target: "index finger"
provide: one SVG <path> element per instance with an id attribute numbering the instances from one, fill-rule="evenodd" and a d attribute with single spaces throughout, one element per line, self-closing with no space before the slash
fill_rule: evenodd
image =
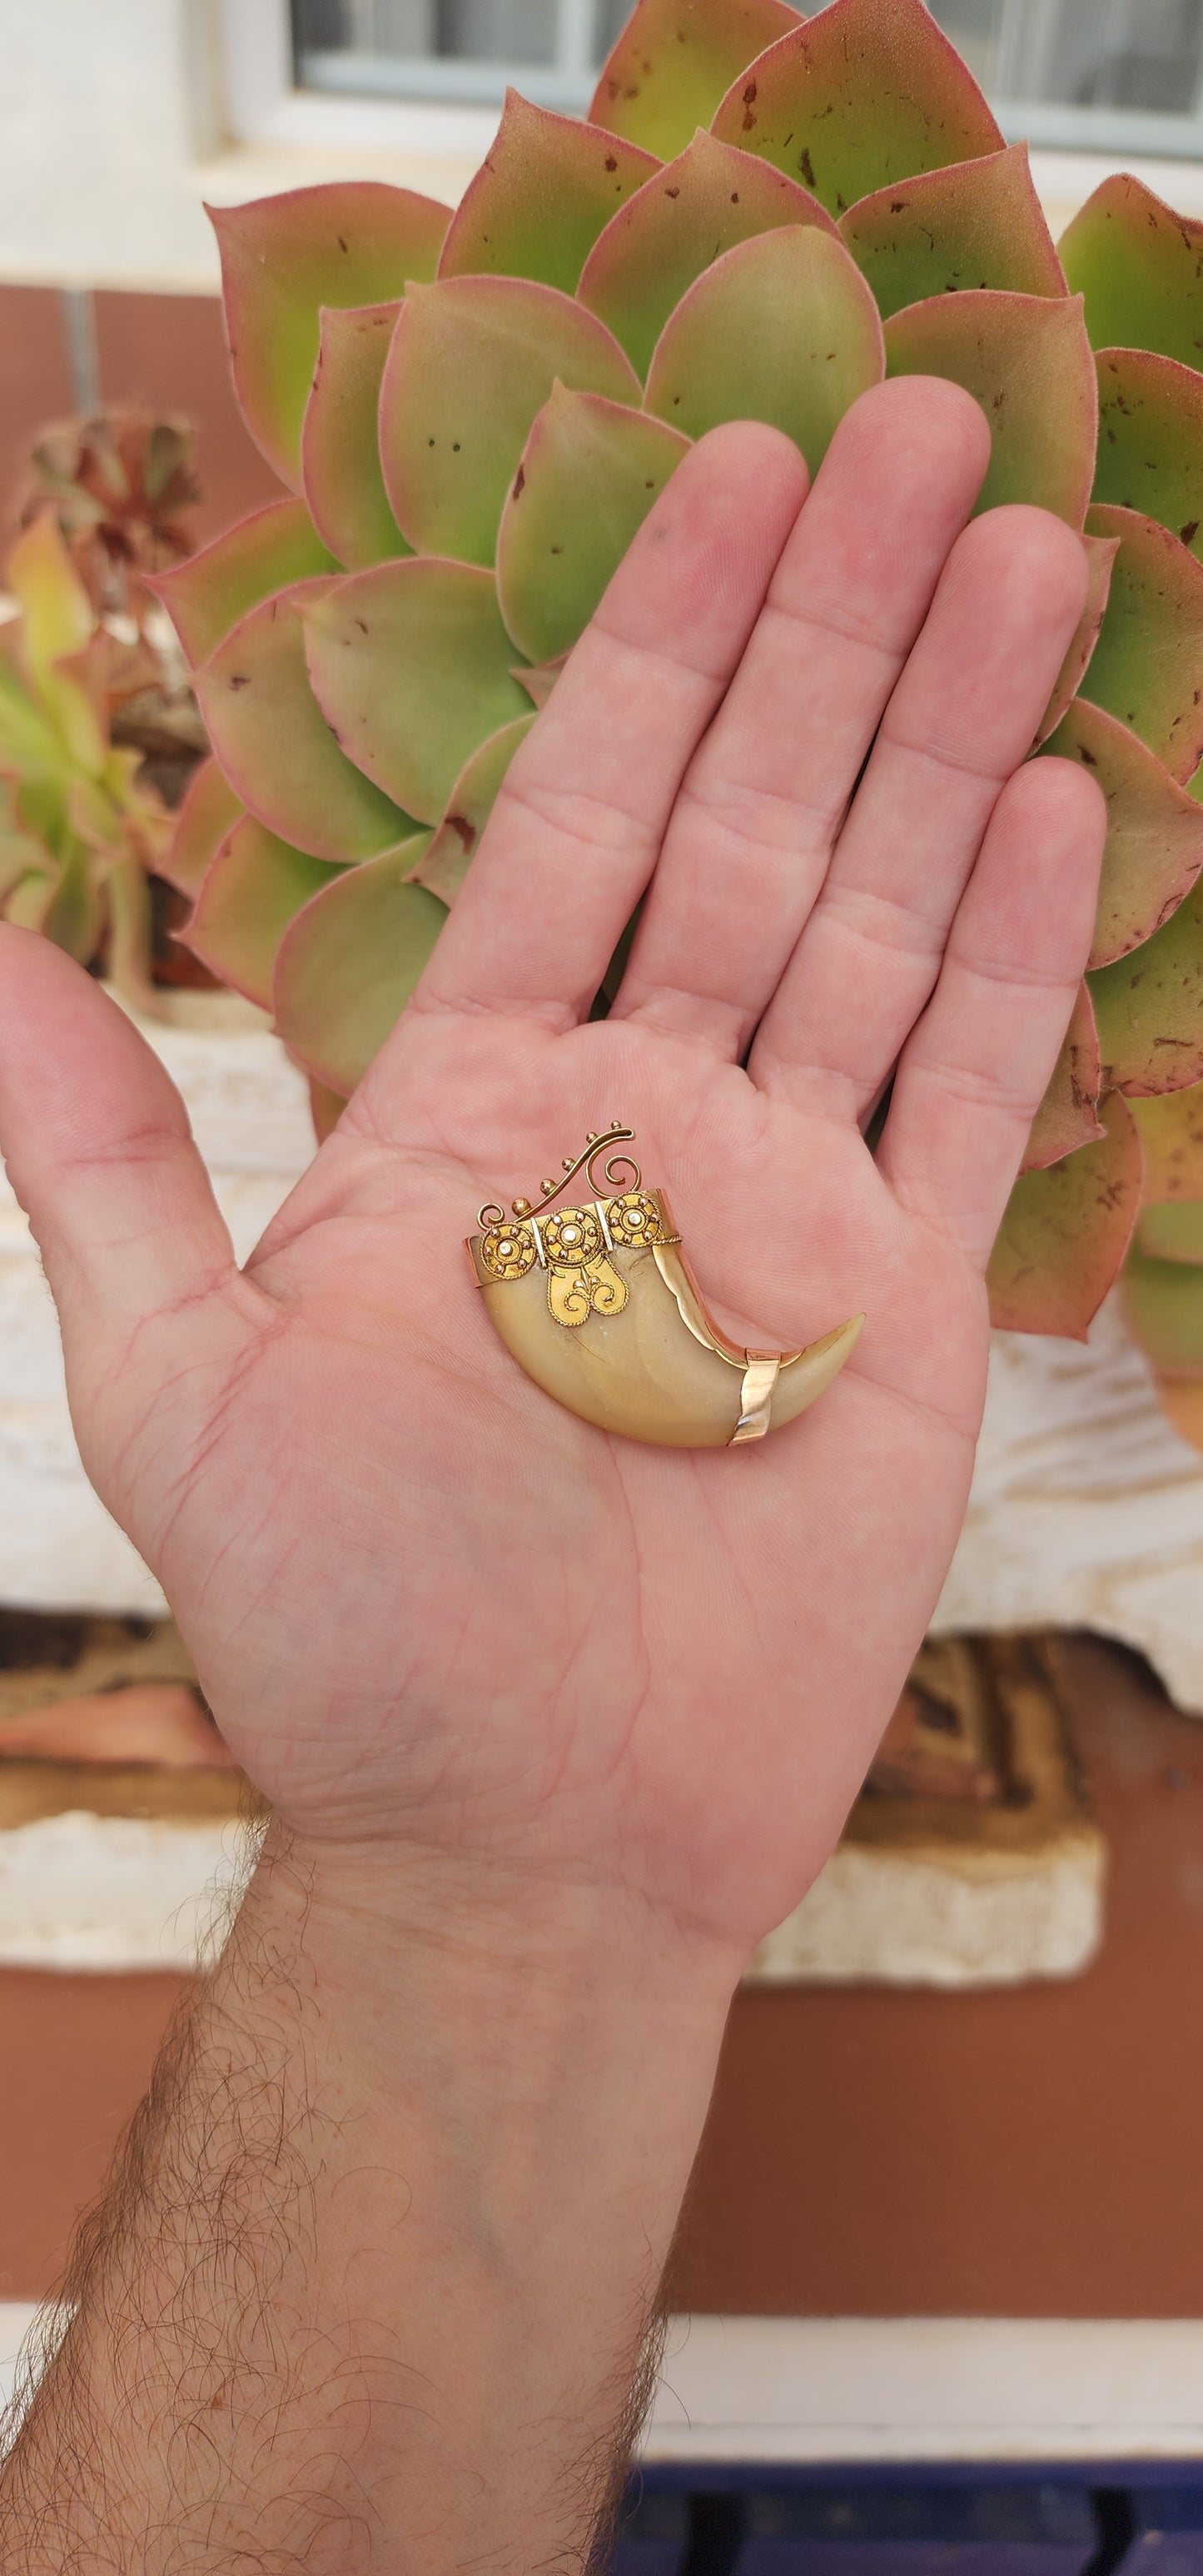
<path id="1" fill-rule="evenodd" d="M 712 431 L 684 458 L 630 548 L 532 732 L 511 765 L 476 856 L 411 1009 L 531 1012 L 567 1027 L 587 1015 L 611 955 L 653 872 L 681 778 L 739 663 L 780 554 L 807 492 L 807 472 L 799 452 L 782 434 L 762 424 L 734 423 Z"/>

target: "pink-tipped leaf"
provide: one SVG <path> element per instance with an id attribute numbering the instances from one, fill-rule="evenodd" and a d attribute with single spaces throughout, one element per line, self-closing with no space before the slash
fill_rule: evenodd
<path id="1" fill-rule="evenodd" d="M 305 618 L 308 666 L 316 700 L 350 757 L 377 788 L 422 822 L 438 823 L 463 766 L 479 742 L 529 711 L 529 701 L 513 671 L 514 647 L 501 618 L 493 575 L 473 566 L 425 558 L 378 566 L 332 587 L 314 601 Z"/>
<path id="2" fill-rule="evenodd" d="M 582 633 L 633 538 L 689 446 L 687 439 L 658 420 L 595 395 L 576 393 L 557 385 L 534 424 L 502 514 L 497 551 L 497 584 L 502 616 L 518 650 L 536 667 L 563 656 Z"/>
<path id="3" fill-rule="evenodd" d="M 677 155 L 699 126 L 708 127 L 728 88 L 745 67 L 796 23 L 794 11 L 781 0 L 640 0 L 603 67 L 589 112 L 590 121 L 643 147 L 665 162 Z"/>
<path id="4" fill-rule="evenodd" d="M 305 904 L 286 932 L 277 958 L 274 988 L 276 1028 L 290 1050 L 318 1081 L 346 1098 L 354 1090 L 407 1003 L 433 950 L 447 909 L 411 878 L 421 841 L 412 840 L 342 874 Z"/>
<path id="5" fill-rule="evenodd" d="M 533 712 L 504 727 L 486 739 L 471 756 L 452 791 L 444 817 L 412 870 L 414 879 L 449 907 L 456 898 L 475 853 L 508 768 L 535 720 Z"/>
<path id="6" fill-rule="evenodd" d="M 1203 1084 L 1160 1096 L 1137 1098 L 1131 1104 L 1141 1136 L 1145 1163 L 1145 1203 L 1203 1199 Z"/>
<path id="7" fill-rule="evenodd" d="M 314 856 L 345 865 L 395 846 L 412 828 L 412 818 L 383 795 L 340 748 L 313 695 L 306 665 L 303 613 L 332 586 L 328 580 L 298 584 L 258 607 L 234 629 L 195 678 L 197 694 L 217 758 L 248 810 L 279 837 Z"/>
<path id="8" fill-rule="evenodd" d="M 167 609 L 187 659 L 194 669 L 206 661 L 229 631 L 256 606 L 280 590 L 339 568 L 338 560 L 316 530 L 304 500 L 290 499 L 262 507 L 173 569 L 156 577 L 150 585 Z"/>
<path id="9" fill-rule="evenodd" d="M 1197 883 L 1165 924 L 1146 944 L 1090 977 L 1105 1078 L 1130 1096 L 1154 1095 L 1189 1087 L 1203 1080 L 1203 895 Z"/>
<path id="10" fill-rule="evenodd" d="M 1112 347 L 1098 353 L 1099 433 L 1094 500 L 1150 515 L 1175 532 L 1186 547 L 1203 559 L 1203 377 L 1187 365 L 1144 349 Z"/>
<path id="11" fill-rule="evenodd" d="M 1123 1302 L 1130 1332 L 1161 1378 L 1195 1380 L 1203 1377 L 1203 1285 L 1194 1266 L 1178 1261 L 1155 1260 L 1136 1250 L 1126 1266 L 1123 1285 Z"/>
<path id="12" fill-rule="evenodd" d="M 176 817 L 173 838 L 160 864 L 160 872 L 182 893 L 195 899 L 217 850 L 244 811 L 243 803 L 214 758 L 208 758 L 197 767 Z"/>
<path id="13" fill-rule="evenodd" d="M 1082 538 L 1089 573 L 1086 602 L 1036 737 L 1037 746 L 1045 742 L 1063 719 L 1078 691 L 1091 662 L 1106 611 L 1112 570 L 1120 539 L 1086 535 Z"/>
<path id="14" fill-rule="evenodd" d="M 779 171 L 700 131 L 673 163 L 655 173 L 610 222 L 586 260 L 578 291 L 580 300 L 612 329 L 641 378 L 645 377 L 660 333 L 688 287 L 715 259 L 744 239 L 793 224 L 812 225 L 834 234 L 835 225 L 818 200 Z"/>
<path id="15" fill-rule="evenodd" d="M 923 173 L 879 188 L 850 208 L 840 221 L 841 235 L 871 286 L 884 317 L 936 295 L 984 288 L 1063 298 L 1067 286 L 1031 175 L 1026 144 L 1021 143 L 982 158 Z"/>
<path id="16" fill-rule="evenodd" d="M 1088 699 L 1112 713 L 1145 742 L 1181 786 L 1190 782 L 1203 758 L 1203 564 L 1160 521 L 1107 505 L 1094 505 L 1086 522 L 1091 535 L 1118 543 L 1106 615 L 1082 691 Z"/>
<path id="17" fill-rule="evenodd" d="M 990 1317 L 997 1328 L 1084 1340 L 1091 1322 L 1120 1271 L 1130 1245 L 1140 1203 L 1142 1149 L 1128 1105 L 1112 1093 L 1100 1110 L 1104 1135 L 1046 1168 L 1025 1173 L 1015 1185 L 989 1264 Z"/>
<path id="18" fill-rule="evenodd" d="M 1101 1077 L 1100 1047 L 1089 987 L 1083 982 L 1046 1094 L 1034 1120 L 1022 1168 L 1025 1172 L 1045 1169 L 1085 1145 L 1098 1141 L 1105 1133 L 1098 1111 Z"/>
<path id="19" fill-rule="evenodd" d="M 410 543 L 420 551 L 485 566 L 493 564 L 501 509 L 535 418 L 560 378 L 567 386 L 638 405 L 639 382 L 611 332 L 572 299 L 547 286 L 518 278 L 449 278 L 409 296 L 395 333 L 384 375 L 380 413 L 381 452 L 385 482 L 394 515 Z"/>
<path id="20" fill-rule="evenodd" d="M 991 460 L 978 504 L 979 511 L 1006 503 L 1025 502 L 1044 507 L 1081 529 L 1093 478 L 1097 421 L 1097 393 L 1093 358 L 1078 299 L 1057 300 L 1002 292 L 971 290 L 914 305 L 891 317 L 885 328 L 888 375 L 933 374 L 960 383 L 981 405 L 992 431 Z"/>
<path id="21" fill-rule="evenodd" d="M 341 870 L 280 840 L 253 817 L 245 814 L 233 827 L 216 852 L 201 887 L 182 942 L 223 982 L 265 1009 L 271 1009 L 276 954 L 286 928 L 304 903 Z"/>
<path id="22" fill-rule="evenodd" d="M 774 163 L 818 196 L 838 216 L 885 183 L 999 151 L 1005 140 L 969 70 L 921 0 L 831 0 L 831 4 L 781 38 L 761 59 L 739 73 L 712 121 L 716 135 Z"/>
<path id="23" fill-rule="evenodd" d="M 497 135 L 452 219 L 440 256 L 438 276 L 501 274 L 533 279 L 573 295 L 588 253 L 616 211 L 658 168 L 655 156 L 593 125 L 537 107 L 510 88 Z"/>
<path id="24" fill-rule="evenodd" d="M 881 379 L 885 367 L 881 323 L 872 295 L 842 243 L 814 227 L 790 228 L 756 236 L 727 252 L 695 281 L 666 325 L 652 359 L 645 400 L 647 410 L 695 439 L 722 422 L 749 417 L 773 424 L 795 441 L 815 474 L 841 417 L 859 394 Z"/>
<path id="25" fill-rule="evenodd" d="M 350 570 L 408 554 L 409 548 L 392 515 L 380 465 L 378 423 L 381 382 L 400 303 L 392 302 L 359 308 L 322 310 L 318 360 L 302 432 L 302 465 L 306 500 L 316 528 L 336 561 Z"/>
<path id="26" fill-rule="evenodd" d="M 1174 783 L 1154 754 L 1113 716 L 1078 697 L 1045 747 L 1048 753 L 1073 760 L 1089 771 L 1107 799 L 1108 827 L 1090 966 L 1104 967 L 1142 946 L 1167 922 L 1193 886 L 1203 863 L 1203 808 Z"/>
<path id="27" fill-rule="evenodd" d="M 1087 324 L 1093 344 L 1099 349 L 1137 347 L 1154 351 L 1196 369 L 1203 367 L 1203 223 L 1178 215 L 1146 185 L 1129 174 L 1116 174 L 1104 180 L 1071 221 L 1058 246 L 1071 290 L 1084 294 Z"/>
<path id="28" fill-rule="evenodd" d="M 222 266 L 227 336 L 236 390 L 246 423 L 265 457 L 287 484 L 299 489 L 301 431 L 318 352 L 320 311 L 325 306 L 362 306 L 398 298 L 409 281 L 432 278 L 451 210 L 417 194 L 374 181 L 348 181 L 286 192 L 239 206 L 207 209 L 217 234 Z"/>
<path id="29" fill-rule="evenodd" d="M 1198 1267 L 1203 1265 L 1203 1201 L 1178 1200 L 1145 1207 L 1139 1222 L 1136 1241 L 1138 1251 L 1152 1259 L 1185 1263 Z M 1199 1283 L 1199 1292 L 1203 1298 L 1203 1283 Z"/>

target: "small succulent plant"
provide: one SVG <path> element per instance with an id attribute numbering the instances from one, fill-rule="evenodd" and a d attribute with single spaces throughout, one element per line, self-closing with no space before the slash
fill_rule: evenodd
<path id="1" fill-rule="evenodd" d="M 19 613 L 0 626 L 0 916 L 43 932 L 85 965 L 100 960 L 124 996 L 147 1010 L 156 1008 L 150 976 L 150 904 L 147 873 L 159 866 L 172 837 L 172 819 L 154 791 L 141 780 L 141 752 L 113 744 L 110 731 L 112 694 L 120 669 L 129 669 L 129 653 L 100 623 L 53 516 L 40 514 L 20 535 L 9 557 L 4 578 Z"/>
<path id="2" fill-rule="evenodd" d="M 181 515 L 201 498 L 195 471 L 196 433 L 190 424 L 131 406 L 52 424 L 42 432 L 29 452 L 22 524 L 50 515 L 58 526 L 98 616 L 126 615 L 144 637 L 149 600 L 144 578 L 172 566 L 191 551 L 194 539 Z"/>
<path id="3" fill-rule="evenodd" d="M 1111 821 L 1092 964 L 991 1265 L 995 1320 L 1009 1327 L 1080 1337 L 1141 1229 L 1128 1287 L 1133 1326 L 1167 1379 L 1184 1428 L 1203 1374 L 1203 812 L 1195 791 L 1203 748 L 1203 227 L 1177 218 L 1136 179 L 1108 179 L 1053 246 L 1021 146 L 1007 148 L 984 97 L 920 0 L 835 0 L 808 22 L 779 0 L 640 0 L 581 121 L 509 97 L 496 141 L 458 210 L 366 182 L 308 190 L 216 213 L 235 384 L 252 435 L 296 496 L 259 512 L 159 584 L 191 661 L 215 752 L 186 805 L 171 867 L 196 904 L 189 938 L 212 971 L 268 1008 L 294 1056 L 338 1096 L 348 1096 L 429 957 L 507 766 L 633 534 L 692 439 L 730 417 L 760 417 L 794 437 L 814 471 L 845 408 L 883 375 L 937 373 L 963 384 L 985 408 L 994 444 L 981 504 L 1038 502 L 1085 534 L 1093 595 L 1037 746 L 1086 763 L 1105 790 Z"/>

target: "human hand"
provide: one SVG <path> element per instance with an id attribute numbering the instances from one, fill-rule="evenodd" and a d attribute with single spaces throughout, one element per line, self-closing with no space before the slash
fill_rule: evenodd
<path id="1" fill-rule="evenodd" d="M 1072 531 L 1030 508 L 969 519 L 989 454 L 985 418 L 957 388 L 916 378 L 875 389 L 845 419 L 808 501 L 797 451 L 762 426 L 722 429 L 689 454 L 642 531 L 514 766 L 423 985 L 333 1134 L 240 1274 L 172 1086 L 128 1022 L 57 950 L 10 929 L 0 939 L 0 1136 L 59 1305 L 79 1445 L 95 1485 L 164 1585 L 228 1741 L 295 1833 L 324 1849 L 446 1855 L 541 1882 L 633 1890 L 739 1958 L 795 1903 L 836 1837 L 930 1615 L 962 1520 L 985 1381 L 985 1261 L 1087 957 L 1105 818 L 1087 775 L 1051 759 L 1021 768 L 1086 596 L 1085 554 Z M 808 1417 L 746 1449 L 679 1453 L 611 1440 L 559 1409 L 525 1379 L 490 1329 L 461 1248 L 481 1199 L 509 1199 L 618 1114 L 636 1128 L 644 1179 L 666 1187 L 709 1300 L 738 1340 L 797 1347 L 863 1307 L 869 1321 L 843 1374 Z M 638 897 L 645 909 L 615 1009 L 604 1023 L 586 1014 Z M 876 1160 L 861 1129 L 896 1064 L 898 1076 Z"/>

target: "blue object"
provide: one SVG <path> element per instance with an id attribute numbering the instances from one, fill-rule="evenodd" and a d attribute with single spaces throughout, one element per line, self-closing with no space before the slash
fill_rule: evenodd
<path id="1" fill-rule="evenodd" d="M 681 2576 L 685 2563 L 689 2534 L 690 2508 L 688 2494 L 681 2492 L 645 2493 L 636 2504 L 625 2507 L 614 2553 L 606 2563 L 605 2576 Z"/>
<path id="2" fill-rule="evenodd" d="M 1186 2487 L 1131 2489 L 1128 2498 L 1135 2530 L 1127 2551 L 1118 2564 L 1126 2576 L 1203 2576 L 1203 2489 Z"/>
<path id="3" fill-rule="evenodd" d="M 733 2560 L 731 2576 L 1080 2576 L 1097 2549 L 1098 2533 L 1089 2497 L 1082 2489 L 1052 2484 L 951 2486 L 849 2485 L 752 2492 L 747 2498 L 743 2541 Z"/>

